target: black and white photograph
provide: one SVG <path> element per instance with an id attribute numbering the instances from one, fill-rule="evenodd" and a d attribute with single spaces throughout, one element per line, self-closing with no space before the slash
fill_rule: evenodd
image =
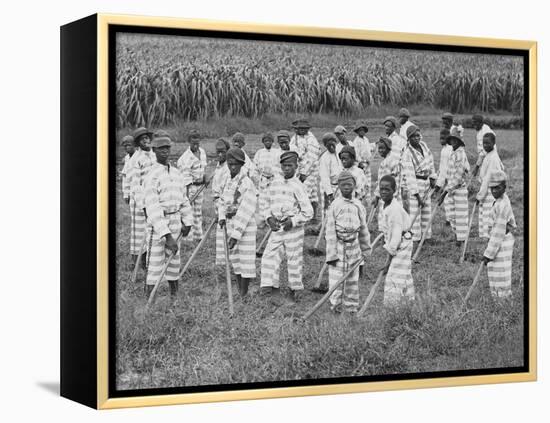
<path id="1" fill-rule="evenodd" d="M 110 229 L 114 256 L 109 289 L 114 296 L 113 391 L 121 395 L 183 389 L 187 392 L 329 384 L 522 372 L 527 368 L 528 227 L 526 57 L 515 50 L 422 45 L 347 40 L 204 33 L 165 33 L 120 27 L 115 33 L 109 146 L 115 177 L 109 189 L 115 218 Z"/>

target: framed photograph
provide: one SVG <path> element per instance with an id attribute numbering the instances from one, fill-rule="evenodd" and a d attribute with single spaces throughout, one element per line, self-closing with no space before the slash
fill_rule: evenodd
<path id="1" fill-rule="evenodd" d="M 259 25 L 210 21 L 96 14 L 61 27 L 61 395 L 97 409 L 525 381 L 536 381 L 536 42 L 341 29 Z"/>

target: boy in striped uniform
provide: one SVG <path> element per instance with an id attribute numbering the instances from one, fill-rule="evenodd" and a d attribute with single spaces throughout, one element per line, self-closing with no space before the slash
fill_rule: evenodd
<path id="1" fill-rule="evenodd" d="M 274 138 L 272 134 L 268 132 L 261 136 L 261 141 L 264 145 L 264 147 L 256 152 L 254 158 L 254 162 L 256 174 L 256 180 L 258 181 L 259 201 L 259 206 L 258 217 L 259 226 L 264 227 L 264 222 L 263 218 L 268 202 L 267 197 L 270 185 L 278 171 L 278 165 L 281 152 L 279 148 L 272 148 L 274 140 Z"/>
<path id="2" fill-rule="evenodd" d="M 354 191 L 357 198 L 358 198 L 361 203 L 366 196 L 366 178 L 364 173 L 356 164 L 356 153 L 354 147 L 348 146 L 344 146 L 339 155 L 342 165 L 344 170 L 347 170 L 352 173 L 354 177 L 356 182 Z"/>
<path id="3" fill-rule="evenodd" d="M 407 129 L 409 126 L 413 125 L 413 123 L 410 119 L 410 112 L 405 108 L 400 108 L 398 116 L 400 125 L 399 134 L 403 139 L 407 139 L 406 133 Z"/>
<path id="4" fill-rule="evenodd" d="M 440 131 L 440 143 L 442 147 L 440 155 L 439 170 L 438 177 L 436 183 L 435 191 L 436 193 L 444 189 L 447 183 L 447 178 L 448 166 L 449 158 L 454 148 L 449 144 L 447 140 L 450 133 L 449 129 L 443 127 Z M 451 225 L 450 221 L 452 213 L 450 207 L 450 200 L 448 196 L 445 196 L 444 203 L 444 208 L 446 223 L 446 225 Z"/>
<path id="5" fill-rule="evenodd" d="M 229 143 L 221 137 L 216 144 L 216 156 L 218 161 L 212 177 L 212 183 L 211 187 L 214 206 L 217 213 L 221 203 L 221 196 L 226 185 L 230 178 L 230 174 L 226 159 L 226 155 L 230 147 Z M 215 265 L 225 265 L 225 256 L 223 236 L 223 229 L 217 224 L 216 237 L 216 252 Z"/>
<path id="6" fill-rule="evenodd" d="M 399 180 L 398 176 L 400 171 L 399 166 L 398 159 L 392 152 L 392 141 L 387 137 L 381 137 L 377 143 L 379 155 L 384 159 L 380 163 L 378 170 L 378 178 L 374 194 L 374 198 L 372 202 L 372 207 L 378 207 L 378 223 L 379 231 L 382 231 L 381 226 L 382 222 L 383 202 L 380 197 L 379 185 L 383 176 L 390 175 Z M 400 193 L 399 185 L 396 185 L 396 190 L 395 194 L 398 201 L 401 201 L 399 193 Z"/>
<path id="7" fill-rule="evenodd" d="M 135 152 L 134 138 L 130 135 L 125 135 L 122 140 L 122 145 L 127 153 L 124 157 L 124 163 L 123 168 L 121 172 L 122 180 L 122 187 L 123 197 L 124 201 L 128 204 L 130 203 L 130 178 L 129 180 L 130 172 L 130 160 L 133 156 Z"/>
<path id="8" fill-rule="evenodd" d="M 358 167 L 364 171 L 366 183 L 365 188 L 365 201 L 370 202 L 371 190 L 371 180 L 372 178 L 370 165 L 372 158 L 372 145 L 366 135 L 368 131 L 367 123 L 361 122 L 354 127 L 354 131 L 357 135 L 353 142 L 357 158 Z"/>
<path id="9" fill-rule="evenodd" d="M 486 152 L 483 147 L 483 139 L 486 133 L 494 133 L 490 127 L 490 126 L 484 123 L 484 119 L 482 115 L 478 114 L 474 114 L 472 117 L 472 122 L 473 126 L 476 131 L 475 140 L 476 138 L 476 144 L 478 155 L 478 159 L 473 169 L 472 173 L 475 177 L 478 172 L 487 153 Z M 495 151 L 497 148 L 495 144 Z"/>
<path id="10" fill-rule="evenodd" d="M 343 147 L 348 145 L 353 146 L 353 141 L 347 140 L 346 132 L 347 134 L 347 132 L 344 126 L 340 125 L 339 125 L 335 127 L 334 132 L 338 140 L 338 141 L 336 145 L 336 153 L 338 157 L 340 152 Z"/>
<path id="11" fill-rule="evenodd" d="M 318 211 L 319 167 L 320 146 L 316 138 L 309 130 L 312 126 L 305 120 L 301 119 L 293 122 L 293 127 L 295 131 L 295 135 L 291 139 L 290 144 L 291 148 L 294 146 L 299 156 L 298 176 L 301 182 L 304 183 L 310 201 L 314 211 L 314 215 L 311 221 L 312 224 L 316 222 Z"/>
<path id="12" fill-rule="evenodd" d="M 428 226 L 431 216 L 432 211 L 431 204 L 431 198 L 429 195 L 423 200 L 424 196 L 431 187 L 435 187 L 436 176 L 433 156 L 426 143 L 422 141 L 420 131 L 417 126 L 413 125 L 407 129 L 408 142 L 409 144 L 405 150 L 402 163 L 405 180 L 409 194 L 409 213 L 412 218 L 415 215 L 420 207 L 420 215 L 414 222 L 412 229 L 413 237 L 413 241 L 420 241 L 423 233 L 426 232 L 426 239 L 431 239 L 431 226 Z"/>
<path id="13" fill-rule="evenodd" d="M 395 117 L 391 116 L 387 116 L 384 120 L 383 124 L 384 126 L 385 136 L 392 141 L 392 153 L 398 160 L 400 171 L 397 185 L 399 189 L 398 198 L 400 198 L 405 208 L 408 210 L 409 199 L 408 201 L 409 194 L 403 170 L 404 166 L 404 152 L 407 146 L 407 137 L 401 137 L 397 131 L 397 121 Z"/>
<path id="14" fill-rule="evenodd" d="M 442 121 L 442 127 L 448 129 L 451 133 L 453 130 L 458 131 L 458 133 L 462 138 L 464 134 L 464 130 L 461 124 L 455 124 L 454 119 L 454 115 L 448 112 L 444 112 L 441 119 Z"/>
<path id="15" fill-rule="evenodd" d="M 386 261 L 381 270 L 386 273 L 384 288 L 384 305 L 394 305 L 400 302 L 403 298 L 414 299 L 415 292 L 411 269 L 411 259 L 413 244 L 409 230 L 410 222 L 410 217 L 395 196 L 396 190 L 396 182 L 392 175 L 385 175 L 380 180 L 379 189 L 381 198 L 384 204 L 381 223 L 381 228 L 384 235 L 384 248 L 388 254 Z"/>
<path id="16" fill-rule="evenodd" d="M 494 202 L 494 199 L 489 188 L 490 177 L 493 172 L 500 171 L 504 171 L 504 167 L 495 148 L 496 138 L 494 133 L 490 132 L 484 135 L 483 142 L 483 147 L 486 154 L 481 164 L 479 175 L 479 179 L 481 183 L 479 191 L 476 197 L 479 207 L 479 217 L 478 221 L 479 227 L 479 237 L 488 239 L 490 235 L 489 231 L 490 217 L 490 212 Z"/>
<path id="17" fill-rule="evenodd" d="M 326 237 L 326 262 L 329 266 L 329 287 L 332 288 L 354 263 L 361 259 L 362 254 L 366 254 L 370 247 L 369 234 L 366 224 L 366 212 L 361 202 L 354 197 L 355 179 L 351 172 L 343 170 L 338 177 L 338 185 L 341 195 L 333 201 L 327 212 Z M 359 305 L 359 289 L 358 285 L 359 269 L 355 269 L 348 279 L 334 291 L 330 298 L 331 309 L 336 312 L 346 311 L 356 313 Z"/>
<path id="18" fill-rule="evenodd" d="M 146 282 L 146 293 L 148 298 L 157 281 L 163 268 L 170 255 L 174 254 L 168 265 L 165 276 L 169 284 L 171 300 L 175 301 L 178 289 L 178 278 L 180 267 L 180 258 L 177 240 L 180 234 L 185 237 L 189 232 L 193 223 L 193 214 L 179 170 L 168 163 L 168 159 L 172 144 L 170 138 L 162 136 L 154 139 L 153 146 L 156 157 L 156 162 L 151 168 L 145 179 L 145 204 L 148 218 L 152 226 L 150 257 Z"/>
<path id="19" fill-rule="evenodd" d="M 232 138 L 233 146 L 239 149 L 243 152 L 245 159 L 245 163 L 243 167 L 248 176 L 253 183 L 257 187 L 258 186 L 257 173 L 255 166 L 253 162 L 248 155 L 244 149 L 245 141 L 245 135 L 240 132 L 236 132 Z"/>
<path id="20" fill-rule="evenodd" d="M 336 153 L 336 149 L 337 139 L 335 134 L 331 133 L 324 133 L 322 140 L 326 148 L 326 150 L 321 156 L 319 163 L 320 185 L 320 190 L 323 197 L 323 201 L 326 209 L 332 202 L 338 187 L 338 177 L 342 169 L 342 165 Z"/>
<path id="21" fill-rule="evenodd" d="M 183 182 L 189 201 L 198 192 L 205 183 L 205 171 L 207 164 L 207 160 L 205 150 L 199 146 L 200 142 L 200 136 L 197 130 L 192 130 L 188 136 L 189 147 L 180 157 L 177 162 L 177 166 L 181 173 L 183 178 Z M 203 235 L 202 222 L 202 207 L 204 196 L 204 189 L 195 199 L 191 205 L 193 209 L 193 216 L 194 220 L 190 238 L 194 241 L 200 241 Z"/>
<path id="22" fill-rule="evenodd" d="M 264 252 L 261 263 L 261 290 L 263 294 L 270 294 L 273 288 L 279 289 L 280 266 L 285 254 L 287 258 L 288 278 L 291 299 L 295 300 L 295 292 L 304 289 L 302 281 L 304 224 L 313 217 L 313 210 L 304 185 L 295 177 L 298 165 L 298 154 L 294 151 L 286 151 L 281 155 L 280 161 L 284 177 L 277 176 L 269 189 L 269 206 L 264 217 L 272 232 Z"/>
<path id="23" fill-rule="evenodd" d="M 145 210 L 145 199 L 144 184 L 145 178 L 153 165 L 156 163 L 156 156 L 151 150 L 151 132 L 144 127 L 140 127 L 134 131 L 133 136 L 135 144 L 138 148 L 131 161 L 131 166 L 129 175 L 130 183 L 130 204 L 132 220 L 131 249 L 131 254 L 135 257 L 132 259 L 137 260 L 137 256 L 142 246 L 146 241 L 147 233 L 147 218 Z M 147 249 L 144 250 L 141 260 L 142 267 L 146 269 L 146 255 Z"/>
<path id="24" fill-rule="evenodd" d="M 508 297 L 512 294 L 512 286 L 511 281 L 513 248 L 515 239 L 513 233 L 517 226 L 509 198 L 505 192 L 507 185 L 507 177 L 504 171 L 496 171 L 491 174 L 489 186 L 495 201 L 490 214 L 491 223 L 490 236 L 489 241 L 482 258 L 487 266 L 489 284 L 492 295 L 499 298 Z"/>
<path id="25" fill-rule="evenodd" d="M 449 198 L 449 218 L 452 228 L 455 233 L 457 242 L 459 246 L 466 240 L 468 231 L 468 196 L 467 179 L 470 168 L 465 149 L 465 145 L 457 130 L 453 130 L 447 139 L 453 150 L 448 161 L 446 193 L 446 198 Z"/>
<path id="26" fill-rule="evenodd" d="M 247 293 L 250 280 L 256 277 L 255 261 L 257 224 L 255 218 L 257 199 L 256 189 L 245 168 L 245 154 L 241 148 L 231 148 L 226 154 L 230 177 L 223 191 L 218 209 L 219 226 L 227 229 L 229 256 L 235 275 L 239 292 L 243 298 Z"/>

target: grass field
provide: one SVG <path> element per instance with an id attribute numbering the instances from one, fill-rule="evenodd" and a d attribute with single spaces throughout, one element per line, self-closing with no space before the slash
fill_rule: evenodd
<path id="1" fill-rule="evenodd" d="M 413 271 L 417 300 L 394 309 L 382 307 L 382 291 L 378 293 L 365 319 L 333 315 L 326 304 L 305 324 L 297 319 L 311 308 L 321 296 L 308 290 L 315 281 L 324 258 L 305 254 L 304 295 L 296 305 L 279 305 L 259 296 L 259 276 L 251 288 L 248 301 L 242 301 L 234 288 L 235 314 L 230 319 L 222 268 L 214 267 L 214 238 L 212 234 L 205 247 L 180 284 L 180 300 L 177 309 L 169 308 L 167 283 L 163 285 L 152 312 L 144 319 L 143 273 L 135 285 L 130 284 L 132 264 L 129 259 L 129 212 L 121 197 L 119 181 L 117 188 L 116 314 L 117 330 L 117 347 L 116 370 L 118 389 L 133 389 L 309 379 L 467 369 L 497 368 L 523 365 L 524 317 L 523 303 L 524 241 L 523 131 L 502 129 L 498 134 L 498 150 L 511 178 L 509 192 L 518 225 L 513 261 L 513 298 L 504 304 L 493 301 L 488 292 L 485 272 L 468 308 L 461 310 L 462 300 L 475 274 L 484 245 L 477 237 L 477 215 L 475 219 L 469 250 L 476 259 L 457 265 L 459 253 L 439 210 L 433 228 L 435 244 L 425 246 Z M 380 249 L 374 253 L 364 278 L 360 280 L 360 302 L 364 301 L 383 262 L 384 252 Z M 423 135 L 438 162 L 440 149 L 437 129 L 427 129 Z M 202 142 L 209 159 L 207 174 L 213 170 L 215 137 Z M 251 157 L 260 146 L 259 134 L 248 134 L 245 149 Z M 203 210 L 205 228 L 214 216 L 210 194 L 208 189 Z M 467 129 L 465 135 L 470 161 L 473 165 L 475 151 L 473 130 Z M 323 127 L 315 127 L 311 130 L 318 138 L 338 122 L 333 122 Z M 188 145 L 179 142 L 172 150 L 174 162 Z M 373 142 L 383 133 L 380 127 L 373 127 L 367 135 Z M 195 245 L 183 241 L 183 261 L 187 258 Z M 306 236 L 305 249 L 313 245 L 316 237 Z M 281 279 L 283 288 L 287 279 L 284 272 Z M 373 166 L 376 170 L 381 157 L 377 157 Z M 477 184 L 471 189 L 470 198 L 477 189 Z M 216 272 L 220 275 L 220 283 L 216 283 Z"/>

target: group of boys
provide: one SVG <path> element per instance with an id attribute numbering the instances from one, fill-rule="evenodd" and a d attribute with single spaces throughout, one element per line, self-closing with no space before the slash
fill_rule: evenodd
<path id="1" fill-rule="evenodd" d="M 256 277 L 256 235 L 259 227 L 267 226 L 270 233 L 261 261 L 260 293 L 271 296 L 279 287 L 280 266 L 285 256 L 287 260 L 289 295 L 293 300 L 303 288 L 303 268 L 304 226 L 323 213 L 325 219 L 326 259 L 328 265 L 330 289 L 371 248 L 366 209 L 378 210 L 378 230 L 384 234 L 384 248 L 388 255 L 382 269 L 385 274 L 384 304 L 394 304 L 404 298 L 414 299 L 414 287 L 411 271 L 411 258 L 414 241 L 431 238 L 432 194 L 438 192 L 437 203 L 445 202 L 445 216 L 460 245 L 465 241 L 468 231 L 468 184 L 478 172 L 481 186 L 476 198 L 479 208 L 479 236 L 490 240 L 482 258 L 487 263 L 490 287 L 494 296 L 503 297 L 511 295 L 511 263 L 515 222 L 509 199 L 505 193 L 507 180 L 495 146 L 496 136 L 480 115 L 474 115 L 472 120 L 477 132 L 478 159 L 472 172 L 466 155 L 462 127 L 453 123 L 453 116 L 446 112 L 442 117 L 440 167 L 436 173 L 433 156 L 417 126 L 409 120 L 410 112 L 404 108 L 399 111 L 399 120 L 389 115 L 383 122 L 385 135 L 372 145 L 366 136 L 369 129 L 364 121 L 353 127 L 356 137 L 348 141 L 345 127 L 340 125 L 321 138 L 326 150 L 323 154 L 307 120 L 293 121 L 294 135 L 286 130 L 261 135 L 263 146 L 251 160 L 243 149 L 246 137 L 238 132 L 232 137 L 233 147 L 223 138 L 216 142 L 217 165 L 212 178 L 212 193 L 218 221 L 216 239 L 216 264 L 224 265 L 226 248 L 240 295 L 246 296 L 250 282 Z M 200 137 L 196 131 L 189 134 L 189 147 L 173 167 L 167 162 L 172 142 L 167 133 L 153 135 L 144 128 L 137 128 L 132 137 L 123 139 L 128 151 L 123 171 L 123 193 L 131 212 L 131 253 L 135 258 L 144 251 L 149 251 L 146 283 L 149 291 L 160 275 L 163 263 L 171 256 L 166 276 L 175 298 L 180 261 L 177 239 L 191 232 L 191 239 L 202 239 L 202 198 L 205 183 L 206 153 L 199 145 Z M 359 271 L 357 268 L 330 297 L 332 311 L 356 312 L 359 304 Z M 382 158 L 373 191 L 371 166 L 375 147 Z M 149 234 L 149 245 L 144 243 Z"/>

